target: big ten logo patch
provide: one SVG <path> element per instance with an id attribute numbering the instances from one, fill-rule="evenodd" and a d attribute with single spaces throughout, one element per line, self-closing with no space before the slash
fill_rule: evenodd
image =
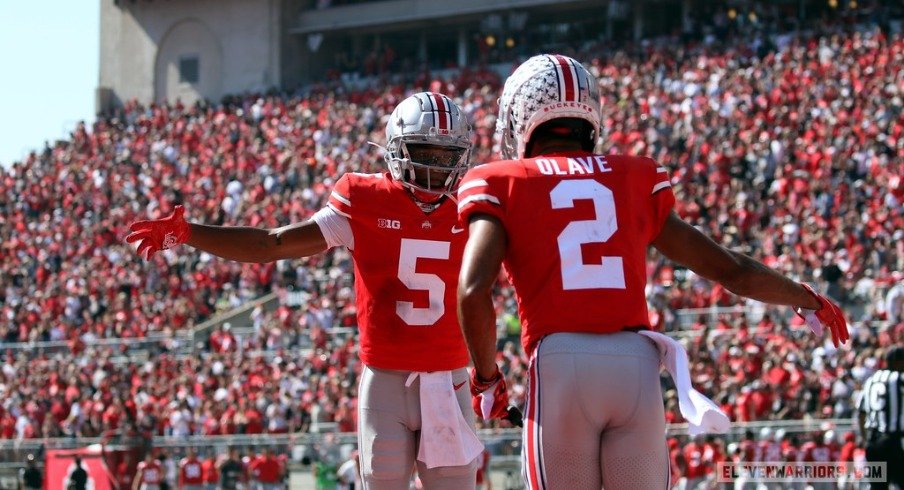
<path id="1" fill-rule="evenodd" d="M 378 218 L 377 222 L 378 228 L 391 229 L 395 229 L 397 230 L 401 228 L 401 224 L 399 220 L 394 220 L 382 218 Z"/>

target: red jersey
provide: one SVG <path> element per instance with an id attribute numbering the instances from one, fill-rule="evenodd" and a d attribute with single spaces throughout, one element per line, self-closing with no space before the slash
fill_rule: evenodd
<path id="1" fill-rule="evenodd" d="M 484 450 L 480 457 L 481 458 L 479 467 L 478 467 L 476 475 L 476 483 L 479 485 L 483 484 L 487 477 L 489 473 L 489 463 L 491 455 L 488 450 L 484 449 Z"/>
<path id="2" fill-rule="evenodd" d="M 756 461 L 757 444 L 754 440 L 745 439 L 740 442 L 739 445 L 741 452 L 741 461 L 748 462 L 752 462 Z"/>
<path id="3" fill-rule="evenodd" d="M 800 460 L 800 449 L 794 445 L 789 442 L 787 444 L 783 442 L 781 446 L 782 448 L 782 457 L 784 462 L 796 462 Z"/>
<path id="4" fill-rule="evenodd" d="M 180 461 L 179 468 L 179 477 L 181 485 L 202 485 L 204 482 L 202 464 L 197 458 L 193 457 L 189 458 L 184 458 Z"/>
<path id="5" fill-rule="evenodd" d="M 216 460 L 213 457 L 205 459 L 202 463 L 202 474 L 204 483 L 211 484 L 215 484 L 219 482 L 219 473 Z"/>
<path id="6" fill-rule="evenodd" d="M 148 463 L 143 461 L 138 464 L 137 471 L 141 476 L 140 483 L 148 485 L 159 485 L 163 479 L 163 471 L 160 465 L 155 461 Z"/>
<path id="7" fill-rule="evenodd" d="M 275 457 L 269 457 L 259 456 L 250 463 L 249 469 L 254 480 L 264 483 L 277 483 L 280 481 L 281 469 L 281 464 Z"/>
<path id="8" fill-rule="evenodd" d="M 695 443 L 693 441 L 684 447 L 684 457 L 686 465 L 685 476 L 686 478 L 691 479 L 704 477 L 707 473 L 706 462 L 704 458 L 703 448 Z"/>
<path id="9" fill-rule="evenodd" d="M 845 462 L 851 462 L 855 459 L 853 457 L 855 451 L 857 447 L 856 443 L 852 441 L 847 441 L 842 447 L 840 453 L 839 460 Z"/>
<path id="10" fill-rule="evenodd" d="M 780 444 L 772 441 L 765 440 L 759 442 L 757 445 L 757 451 L 756 460 L 759 462 L 782 462 L 782 449 Z"/>
<path id="11" fill-rule="evenodd" d="M 386 369 L 417 371 L 437 371 L 461 368 L 468 364 L 469 358 L 457 319 L 456 307 L 458 278 L 467 232 L 457 225 L 456 204 L 448 198 L 430 213 L 425 213 L 402 186 L 392 180 L 388 173 L 380 174 L 348 173 L 338 180 L 330 196 L 328 206 L 348 219 L 352 232 L 357 313 L 360 332 L 360 356 L 365 365 Z"/>
<path id="12" fill-rule="evenodd" d="M 704 443 L 703 448 L 703 458 L 706 465 L 706 473 L 711 474 L 716 471 L 718 464 L 725 462 L 725 456 L 722 452 L 721 447 L 715 444 Z"/>
<path id="13" fill-rule="evenodd" d="M 631 327 L 650 327 L 645 295 L 647 247 L 659 233 L 675 202 L 666 169 L 647 157 L 593 155 L 585 152 L 572 152 L 553 156 L 490 163 L 470 170 L 458 189 L 460 222 L 466 225 L 473 214 L 488 214 L 500 220 L 506 229 L 509 245 L 503 264 L 516 291 L 522 326 L 522 343 L 527 353 L 532 353 L 537 342 L 546 335 L 557 332 L 612 333 Z"/>
<path id="14" fill-rule="evenodd" d="M 801 447 L 801 461 L 808 462 L 829 462 L 835 460 L 835 455 L 830 447 L 824 444 L 815 442 L 806 442 Z"/>
<path id="15" fill-rule="evenodd" d="M 683 451 L 681 447 L 676 447 L 669 450 L 670 466 L 670 482 L 673 488 L 675 486 L 681 477 L 684 470 L 685 465 Z"/>

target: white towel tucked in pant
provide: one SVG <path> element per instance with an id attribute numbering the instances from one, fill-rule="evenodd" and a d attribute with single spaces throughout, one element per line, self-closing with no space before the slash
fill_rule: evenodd
<path id="1" fill-rule="evenodd" d="M 726 414 L 711 400 L 694 389 L 690 382 L 689 366 L 687 354 L 683 346 L 675 340 L 660 333 L 641 330 L 640 334 L 649 338 L 656 344 L 660 354 L 660 361 L 673 378 L 678 394 L 680 412 L 688 423 L 688 431 L 691 436 L 704 433 L 726 433 L 730 428 L 730 421 Z"/>
<path id="2" fill-rule="evenodd" d="M 421 420 L 420 440 L 417 459 L 425 463 L 428 468 L 443 466 L 462 466 L 471 463 L 483 450 L 483 445 L 477 437 L 473 428 L 464 418 L 453 387 L 451 371 L 440 371 L 436 372 L 412 372 L 405 384 L 409 387 L 416 377 L 420 377 L 420 398 Z"/>

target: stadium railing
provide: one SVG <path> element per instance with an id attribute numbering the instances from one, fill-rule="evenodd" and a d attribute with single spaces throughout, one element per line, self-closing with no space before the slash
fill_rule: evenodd
<path id="1" fill-rule="evenodd" d="M 21 461 L 28 453 L 37 454 L 46 449 L 69 449 L 88 446 L 92 444 L 141 445 L 167 449 L 171 454 L 182 454 L 190 447 L 221 453 L 230 447 L 251 450 L 268 446 L 279 452 L 291 454 L 293 459 L 299 460 L 312 451 L 325 447 L 353 446 L 357 444 L 357 434 L 330 432 L 330 423 L 320 428 L 328 430 L 314 433 L 196 436 L 154 436 L 150 441 L 140 438 L 125 439 L 121 438 L 108 439 L 94 438 L 58 438 L 11 440 L 0 440 L 0 461 Z M 732 424 L 729 433 L 721 436 L 730 442 L 737 440 L 749 429 L 757 435 L 763 427 L 775 430 L 782 429 L 788 434 L 797 434 L 813 432 L 830 427 L 838 434 L 854 429 L 853 419 L 833 419 L 767 420 Z M 516 456 L 520 450 L 521 429 L 479 429 L 478 435 L 494 456 Z M 667 437 L 687 435 L 687 424 L 668 424 Z"/>
<path id="2" fill-rule="evenodd" d="M 222 324 L 228 322 L 235 328 L 243 329 L 251 326 L 252 322 L 250 315 L 258 306 L 262 306 L 265 311 L 272 311 L 277 307 L 279 300 L 277 292 L 271 292 L 245 304 L 222 314 L 216 316 L 198 324 L 190 329 L 190 334 L 193 345 L 201 342 L 206 341 L 212 330 Z"/>

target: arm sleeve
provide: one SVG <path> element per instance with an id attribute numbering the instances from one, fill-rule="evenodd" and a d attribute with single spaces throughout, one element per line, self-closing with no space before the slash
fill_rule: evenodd
<path id="1" fill-rule="evenodd" d="M 348 218 L 339 212 L 332 206 L 328 205 L 315 213 L 312 219 L 319 227 L 329 247 L 345 246 L 352 251 L 354 248 L 354 237 L 349 220 Z"/>
<path id="2" fill-rule="evenodd" d="M 337 181 L 333 188 L 329 197 L 327 206 L 347 218 L 351 218 L 352 212 L 352 178 L 349 174 L 345 174 Z"/>
<path id="3" fill-rule="evenodd" d="M 488 171 L 489 166 L 485 165 L 473 169 L 467 173 L 457 191 L 459 225 L 467 228 L 470 216 L 476 213 L 483 213 L 491 215 L 503 221 L 505 213 L 504 205 L 505 195 L 499 189 L 498 178 L 494 179 Z"/>
<path id="4" fill-rule="evenodd" d="M 670 178 L 668 170 L 651 159 L 647 159 L 653 173 L 651 180 L 651 189 L 650 194 L 652 202 L 651 204 L 653 213 L 653 226 L 652 233 L 650 240 L 655 239 L 660 232 L 667 218 L 673 209 L 676 201 L 671 185 Z"/>

